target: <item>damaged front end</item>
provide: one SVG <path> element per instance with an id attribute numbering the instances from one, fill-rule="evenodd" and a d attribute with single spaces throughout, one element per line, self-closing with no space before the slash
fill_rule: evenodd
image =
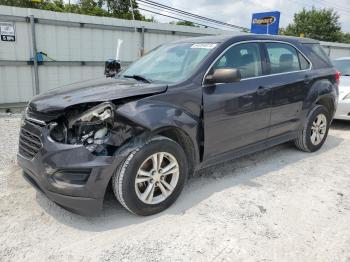
<path id="1" fill-rule="evenodd" d="M 69 210 L 86 215 L 95 213 L 101 210 L 106 188 L 116 170 L 125 159 L 127 155 L 138 144 L 132 142 L 134 138 L 142 136 L 148 128 L 122 112 L 128 104 L 153 95 L 162 93 L 167 90 L 167 86 L 162 84 L 141 83 L 130 79 L 110 79 L 97 79 L 73 84 L 38 95 L 31 100 L 25 113 L 21 126 L 19 141 L 19 148 L 17 156 L 18 164 L 23 170 L 24 177 L 53 201 Z M 133 112 L 133 116 L 138 113 Z"/>
<path id="2" fill-rule="evenodd" d="M 123 145 L 127 145 L 132 138 L 144 132 L 143 128 L 117 114 L 118 107 L 129 100 L 124 100 L 118 103 L 109 102 L 93 103 L 87 103 L 73 106 L 52 114 L 43 121 L 41 113 L 28 109 L 23 119 L 20 136 L 19 151 L 17 158 L 19 164 L 22 168 L 25 179 L 56 203 L 76 213 L 87 215 L 95 214 L 101 210 L 105 192 L 111 177 L 116 169 L 125 158 Z"/>
<path id="3" fill-rule="evenodd" d="M 49 127 L 50 131 L 50 136 L 55 142 L 73 145 L 82 145 L 94 155 L 103 156 L 109 156 L 113 155 L 117 148 L 129 139 L 141 133 L 143 129 L 134 125 L 134 124 L 116 114 L 116 110 L 118 106 L 111 102 L 104 102 L 99 104 L 88 104 L 80 105 L 67 109 L 64 115 L 55 121 L 50 123 Z"/>

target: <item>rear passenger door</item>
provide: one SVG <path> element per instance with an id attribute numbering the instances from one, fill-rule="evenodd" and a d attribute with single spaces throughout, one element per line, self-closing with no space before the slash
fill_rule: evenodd
<path id="1" fill-rule="evenodd" d="M 291 44 L 278 42 L 264 42 L 264 48 L 267 61 L 267 73 L 268 85 L 272 92 L 272 104 L 270 126 L 268 137 L 272 137 L 288 133 L 294 131 L 299 127 L 303 102 L 307 93 L 312 80 L 308 72 L 311 66 L 310 62 Z"/>

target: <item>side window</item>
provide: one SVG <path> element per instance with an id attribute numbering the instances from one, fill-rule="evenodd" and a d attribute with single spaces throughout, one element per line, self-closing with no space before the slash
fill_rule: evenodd
<path id="1" fill-rule="evenodd" d="M 232 47 L 223 54 L 220 58 L 214 65 L 212 69 L 225 68 L 235 68 L 239 69 L 241 73 L 242 79 L 247 78 L 261 76 L 262 74 L 262 68 L 260 52 L 259 45 L 256 43 L 242 43 L 244 44 L 239 44 Z"/>
<path id="2" fill-rule="evenodd" d="M 332 64 L 329 58 L 322 47 L 321 48 L 320 44 L 304 44 L 304 48 L 305 47 L 309 50 L 309 54 L 308 55 L 315 66 L 317 66 L 317 68 L 322 68 L 331 67 L 332 65 Z"/>
<path id="3" fill-rule="evenodd" d="M 300 64 L 300 68 L 301 70 L 305 70 L 310 68 L 310 63 L 306 60 L 304 56 L 299 53 L 298 52 Z"/>
<path id="4" fill-rule="evenodd" d="M 287 44 L 279 43 L 267 43 L 264 45 L 266 45 L 270 66 L 270 73 L 272 74 L 288 72 L 296 71 L 300 70 L 301 67 L 299 63 L 298 53 L 296 49 L 291 46 Z"/>

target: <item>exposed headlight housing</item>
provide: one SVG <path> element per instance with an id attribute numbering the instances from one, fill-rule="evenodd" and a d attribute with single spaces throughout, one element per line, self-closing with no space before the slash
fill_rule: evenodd
<path id="1" fill-rule="evenodd" d="M 65 121 L 59 125 L 55 126 L 51 131 L 51 136 L 56 141 L 71 144 L 82 144 L 91 152 L 99 154 L 105 154 L 106 148 L 104 144 L 110 134 L 110 130 L 114 123 L 114 115 L 115 105 L 109 102 L 105 102 L 92 107 L 81 113 L 74 112 L 70 112 Z"/>
<path id="2" fill-rule="evenodd" d="M 104 143 L 108 138 L 110 129 L 113 125 L 114 119 L 114 112 L 115 106 L 109 102 L 105 102 L 93 107 L 82 113 L 68 120 L 68 129 L 73 129 L 74 131 L 75 137 L 71 138 L 77 143 L 81 143 L 91 152 L 97 152 L 101 153 L 105 150 Z"/>
<path id="3" fill-rule="evenodd" d="M 108 102 L 105 102 L 100 104 L 89 109 L 81 114 L 78 115 L 69 119 L 68 124 L 68 128 L 72 128 L 74 124 L 85 123 L 90 123 L 98 121 L 102 122 L 105 121 L 112 120 L 114 116 L 114 105 Z"/>

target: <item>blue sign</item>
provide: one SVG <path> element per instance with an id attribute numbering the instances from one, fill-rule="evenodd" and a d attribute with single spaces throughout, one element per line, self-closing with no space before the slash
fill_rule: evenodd
<path id="1" fill-rule="evenodd" d="M 259 34 L 263 34 L 278 35 L 279 28 L 280 12 L 276 11 L 272 12 L 256 13 L 252 15 L 251 32 L 252 33 Z"/>

